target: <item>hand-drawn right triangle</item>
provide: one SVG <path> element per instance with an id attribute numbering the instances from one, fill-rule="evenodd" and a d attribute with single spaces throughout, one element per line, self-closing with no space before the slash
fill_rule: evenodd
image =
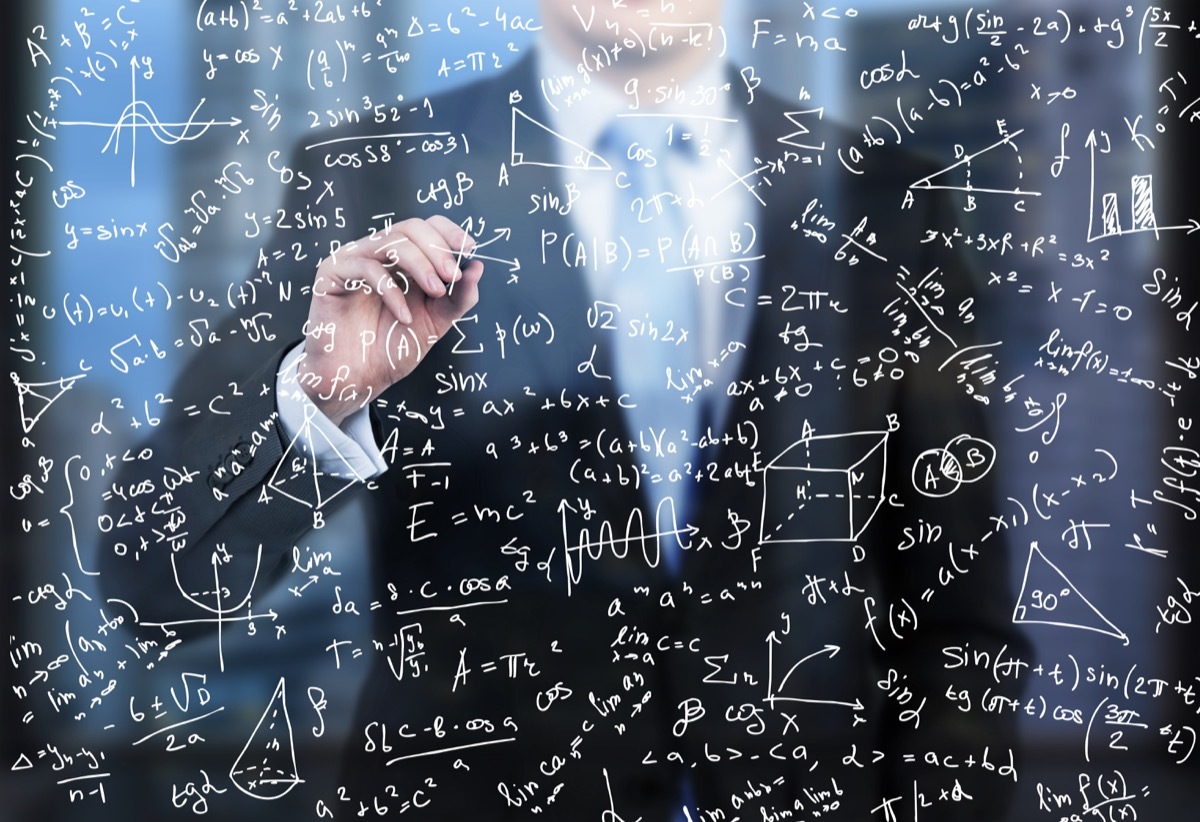
<path id="1" fill-rule="evenodd" d="M 1057 566 L 1042 553 L 1035 540 L 1031 544 L 1021 588 L 1013 614 L 1014 624 L 1043 624 L 1091 631 L 1115 637 L 1128 646 L 1129 637 L 1105 617 L 1078 589 Z M 1038 562 L 1033 562 L 1036 555 Z"/>
<path id="2" fill-rule="evenodd" d="M 1022 158 L 1014 139 L 1023 133 L 1022 129 L 1005 135 L 999 140 L 981 150 L 965 155 L 954 163 L 946 167 L 910 184 L 909 188 L 922 190 L 941 189 L 983 194 L 1005 194 L 1017 196 L 1040 196 L 1040 192 L 1021 190 L 1020 183 L 1024 176 L 1021 166 Z M 1008 146 L 1014 151 L 1017 165 L 1015 170 L 1017 185 L 1011 189 L 996 189 L 972 185 L 972 168 L 971 163 L 1001 146 Z"/>
<path id="3" fill-rule="evenodd" d="M 512 107 L 512 124 L 511 161 L 512 166 L 525 165 L 534 165 L 555 168 L 565 168 L 589 171 L 611 170 L 610 164 L 595 152 L 559 134 L 544 124 L 530 117 L 518 108 Z M 527 154 L 526 150 L 521 147 L 538 137 L 538 129 L 553 137 L 556 142 L 567 145 L 573 161 L 565 164 L 559 161 L 558 148 L 552 141 L 545 156 Z"/>

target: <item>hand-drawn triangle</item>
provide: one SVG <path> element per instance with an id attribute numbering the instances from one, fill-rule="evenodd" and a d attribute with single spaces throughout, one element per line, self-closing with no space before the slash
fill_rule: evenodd
<path id="1" fill-rule="evenodd" d="M 26 754 L 22 753 L 18 757 L 16 761 L 9 770 L 14 771 L 24 770 L 33 768 L 33 764 Z"/>
<path id="2" fill-rule="evenodd" d="M 1017 598 L 1012 621 L 1016 624 L 1043 624 L 1091 631 L 1119 638 L 1125 645 L 1129 644 L 1129 637 L 1104 616 L 1078 589 L 1057 566 L 1042 553 L 1035 540 L 1031 544 L 1020 592 Z"/>
<path id="3" fill-rule="evenodd" d="M 271 800 L 281 798 L 303 781 L 298 777 L 293 733 L 286 706 L 285 679 L 281 677 L 263 714 L 229 772 L 230 779 L 242 792 L 256 799 Z"/>
<path id="4" fill-rule="evenodd" d="M 268 487 L 286 497 L 318 510 L 358 482 L 365 482 L 366 478 L 343 457 L 326 434 L 311 421 L 316 409 L 310 406 L 306 408 L 306 418 L 297 435 L 292 439 L 268 482 Z M 319 450 L 323 452 L 331 450 L 336 454 L 332 471 L 329 465 L 319 468 L 313 455 Z M 317 449 L 318 442 L 324 447 Z"/>
<path id="5" fill-rule="evenodd" d="M 70 377 L 62 377 L 54 381 L 39 383 L 23 383 L 15 372 L 11 372 L 10 376 L 17 389 L 22 428 L 25 434 L 30 433 L 32 429 L 51 405 L 59 399 L 74 386 L 77 381 L 85 378 L 87 374 L 80 374 Z M 58 391 L 41 393 L 38 389 L 50 389 L 56 387 Z"/>
<path id="6" fill-rule="evenodd" d="M 908 188 L 926 190 L 936 189 L 960 191 L 975 194 L 1004 194 L 1016 196 L 1041 196 L 1039 192 L 1021 190 L 1019 182 L 1025 176 L 1019 167 L 1022 161 L 1019 150 L 1013 140 L 1025 130 L 1021 129 L 1007 135 L 996 142 L 974 153 L 966 154 L 958 161 L 911 184 Z M 976 186 L 972 184 L 972 172 L 971 163 L 1001 146 L 1010 146 L 1014 152 L 1018 166 L 1016 173 L 1018 183 L 1013 189 L 1000 189 Z"/>
<path id="7" fill-rule="evenodd" d="M 512 118 L 511 164 L 515 166 L 522 165 L 534 165 L 555 168 L 564 168 L 591 171 L 611 170 L 610 164 L 595 152 L 559 134 L 546 125 L 532 118 L 516 107 L 512 108 Z M 539 129 L 554 138 L 547 146 L 544 154 L 528 154 L 524 146 L 533 142 Z M 559 161 L 558 147 L 554 141 L 567 146 L 573 161 L 565 164 Z"/>

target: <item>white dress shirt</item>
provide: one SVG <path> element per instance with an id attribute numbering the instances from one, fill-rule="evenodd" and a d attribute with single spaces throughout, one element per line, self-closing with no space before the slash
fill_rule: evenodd
<path id="1" fill-rule="evenodd" d="M 736 373 L 739 349 L 746 344 L 750 326 L 748 309 L 730 311 L 724 297 L 728 288 L 743 288 L 741 302 L 754 305 L 757 248 L 745 249 L 756 232 L 757 204 L 743 176 L 753 169 L 752 141 L 747 126 L 739 120 L 731 96 L 737 92 L 719 61 L 710 61 L 691 79 L 665 90 L 643 89 L 637 98 L 596 80 L 584 85 L 567 59 L 547 46 L 536 51 L 538 77 L 577 76 L 572 91 L 585 93 L 569 104 L 546 94 L 548 128 L 565 139 L 556 142 L 563 181 L 576 187 L 579 193 L 568 216 L 580 236 L 614 239 L 620 232 L 613 219 L 617 191 L 613 168 L 588 171 L 577 163 L 581 147 L 596 152 L 602 134 L 617 117 L 654 117 L 671 130 L 670 139 L 687 142 L 692 159 L 675 150 L 662 159 L 671 190 L 681 199 L 689 230 L 668 249 L 674 265 L 705 271 L 717 263 L 728 263 L 732 279 L 720 280 L 721 274 L 701 277 L 699 301 L 700 327 L 697 331 L 706 362 L 706 379 L 714 367 L 722 372 L 713 384 L 724 384 Z M 383 473 L 388 466 L 374 439 L 366 406 L 347 417 L 340 428 L 318 411 L 295 380 L 295 364 L 304 349 L 303 341 L 287 354 L 277 377 L 276 394 L 281 428 L 287 438 L 313 457 L 320 471 L 367 480 Z M 593 298 L 604 299 L 603 271 L 587 268 L 584 275 Z M 712 391 L 714 429 L 723 428 L 726 403 Z M 727 346 L 735 352 L 718 359 Z M 683 241 L 694 253 L 683 254 Z M 666 101 L 652 104 L 660 95 Z"/>

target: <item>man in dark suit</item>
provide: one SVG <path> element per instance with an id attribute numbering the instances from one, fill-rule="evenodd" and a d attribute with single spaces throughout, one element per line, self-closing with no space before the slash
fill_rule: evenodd
<path id="1" fill-rule="evenodd" d="M 541 49 L 503 73 L 434 99 L 401 139 L 335 132 L 298 153 L 314 189 L 293 194 L 284 211 L 307 214 L 320 266 L 267 264 L 278 282 L 311 287 L 311 300 L 280 300 L 263 334 L 224 336 L 221 357 L 198 362 L 176 390 L 177 409 L 233 383 L 222 411 L 165 422 L 147 475 L 202 461 L 196 480 L 179 484 L 145 526 L 188 535 L 105 558 L 104 578 L 150 622 L 198 615 L 177 591 L 211 581 L 216 564 L 224 588 L 242 591 L 288 571 L 293 544 L 316 541 L 332 507 L 368 485 L 378 641 L 343 772 L 346 795 L 366 803 L 419 792 L 425 818 L 515 818 L 535 809 L 548 818 L 692 819 L 842 811 L 838 818 L 890 818 L 917 803 L 921 819 L 998 819 L 1011 785 L 1012 718 L 963 704 L 996 684 L 989 670 L 946 665 L 945 648 L 1017 653 L 1003 546 L 984 538 L 990 491 L 955 445 L 984 435 L 977 404 L 944 362 L 970 342 L 968 269 L 950 252 L 919 241 L 947 220 L 938 200 L 905 197 L 908 184 L 926 173 L 910 158 L 882 148 L 846 164 L 852 135 L 778 101 L 718 62 L 720 3 L 713 0 L 648 11 L 634 2 L 584 21 L 566 3 L 544 2 Z M 635 133 L 608 126 L 649 116 L 658 126 Z M 616 281 L 631 271 L 645 289 Z"/>

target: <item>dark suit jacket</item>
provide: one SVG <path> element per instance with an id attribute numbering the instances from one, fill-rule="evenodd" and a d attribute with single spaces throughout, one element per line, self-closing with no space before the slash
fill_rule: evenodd
<path id="1" fill-rule="evenodd" d="M 514 158 L 512 107 L 546 122 L 530 60 L 511 71 L 432 101 L 433 119 L 415 114 L 396 131 L 442 131 L 442 151 L 415 139 L 351 141 L 299 151 L 314 188 L 293 194 L 286 211 L 327 214 L 326 228 L 278 234 L 279 249 L 302 239 L 306 261 L 269 261 L 273 284 L 291 283 L 292 298 L 270 306 L 272 341 L 227 334 L 176 388 L 176 410 L 233 382 L 220 414 L 178 415 L 159 432 L 150 477 L 182 464 L 200 472 L 161 501 L 146 530 L 156 534 L 137 561 L 108 552 L 103 577 L 149 621 L 198 615 L 173 591 L 170 547 L 181 579 L 210 580 L 215 545 L 229 552 L 222 575 L 236 591 L 250 580 L 262 545 L 260 582 L 288 570 L 291 547 L 342 498 L 344 479 L 314 473 L 273 427 L 275 371 L 303 324 L 313 263 L 331 239 L 350 240 L 394 215 L 471 217 L 489 255 L 520 263 L 488 262 L 477 310 L 416 371 L 373 404 L 376 429 L 392 469 L 372 484 L 374 586 L 378 626 L 374 665 L 352 734 L 345 783 L 356 800 L 424 789 L 425 816 L 507 818 L 540 806 L 549 818 L 584 819 L 611 809 L 623 819 L 668 820 L 686 771 L 696 807 L 758 818 L 758 809 L 817 812 L 819 791 L 835 789 L 845 818 L 864 819 L 883 797 L 924 795 L 931 803 L 920 818 L 984 818 L 1000 813 L 1011 779 L 980 767 L 930 767 L 927 756 L 1007 762 L 1012 720 L 949 700 L 948 688 L 998 691 L 987 670 L 946 669 L 943 648 L 1021 649 L 1011 625 L 1006 558 L 999 538 L 983 544 L 992 507 L 987 477 L 939 500 L 916 492 L 910 476 L 921 455 L 964 434 L 985 437 L 977 403 L 943 362 L 954 349 L 972 342 L 958 307 L 970 295 L 969 270 L 950 252 L 924 240 L 928 229 L 948 224 L 938 199 L 923 194 L 902 209 L 907 185 L 928 172 L 915 160 L 892 150 L 872 149 L 850 175 L 837 157 L 851 145 L 849 135 L 814 116 L 788 119 L 783 104 L 760 92 L 743 108 L 761 171 L 750 178 L 763 200 L 752 253 L 763 255 L 742 373 L 710 372 L 716 390 L 731 394 L 732 415 L 695 470 L 700 504 L 680 582 L 655 567 L 655 523 L 641 496 L 637 439 L 625 423 L 606 375 L 612 331 L 590 327 L 584 279 L 544 237 L 570 234 L 569 216 L 527 212 L 531 195 L 560 190 L 549 133 L 528 128 Z M 472 183 L 452 209 L 417 203 L 448 180 L 436 202 Z M 942 530 L 932 544 L 911 544 L 921 521 Z M 979 550 L 951 571 L 947 544 Z M 938 800 L 957 781 L 976 801 Z M 903 292 L 935 268 L 937 287 Z M 336 196 L 313 203 L 328 178 Z M 804 293 L 823 292 L 818 309 Z"/>

